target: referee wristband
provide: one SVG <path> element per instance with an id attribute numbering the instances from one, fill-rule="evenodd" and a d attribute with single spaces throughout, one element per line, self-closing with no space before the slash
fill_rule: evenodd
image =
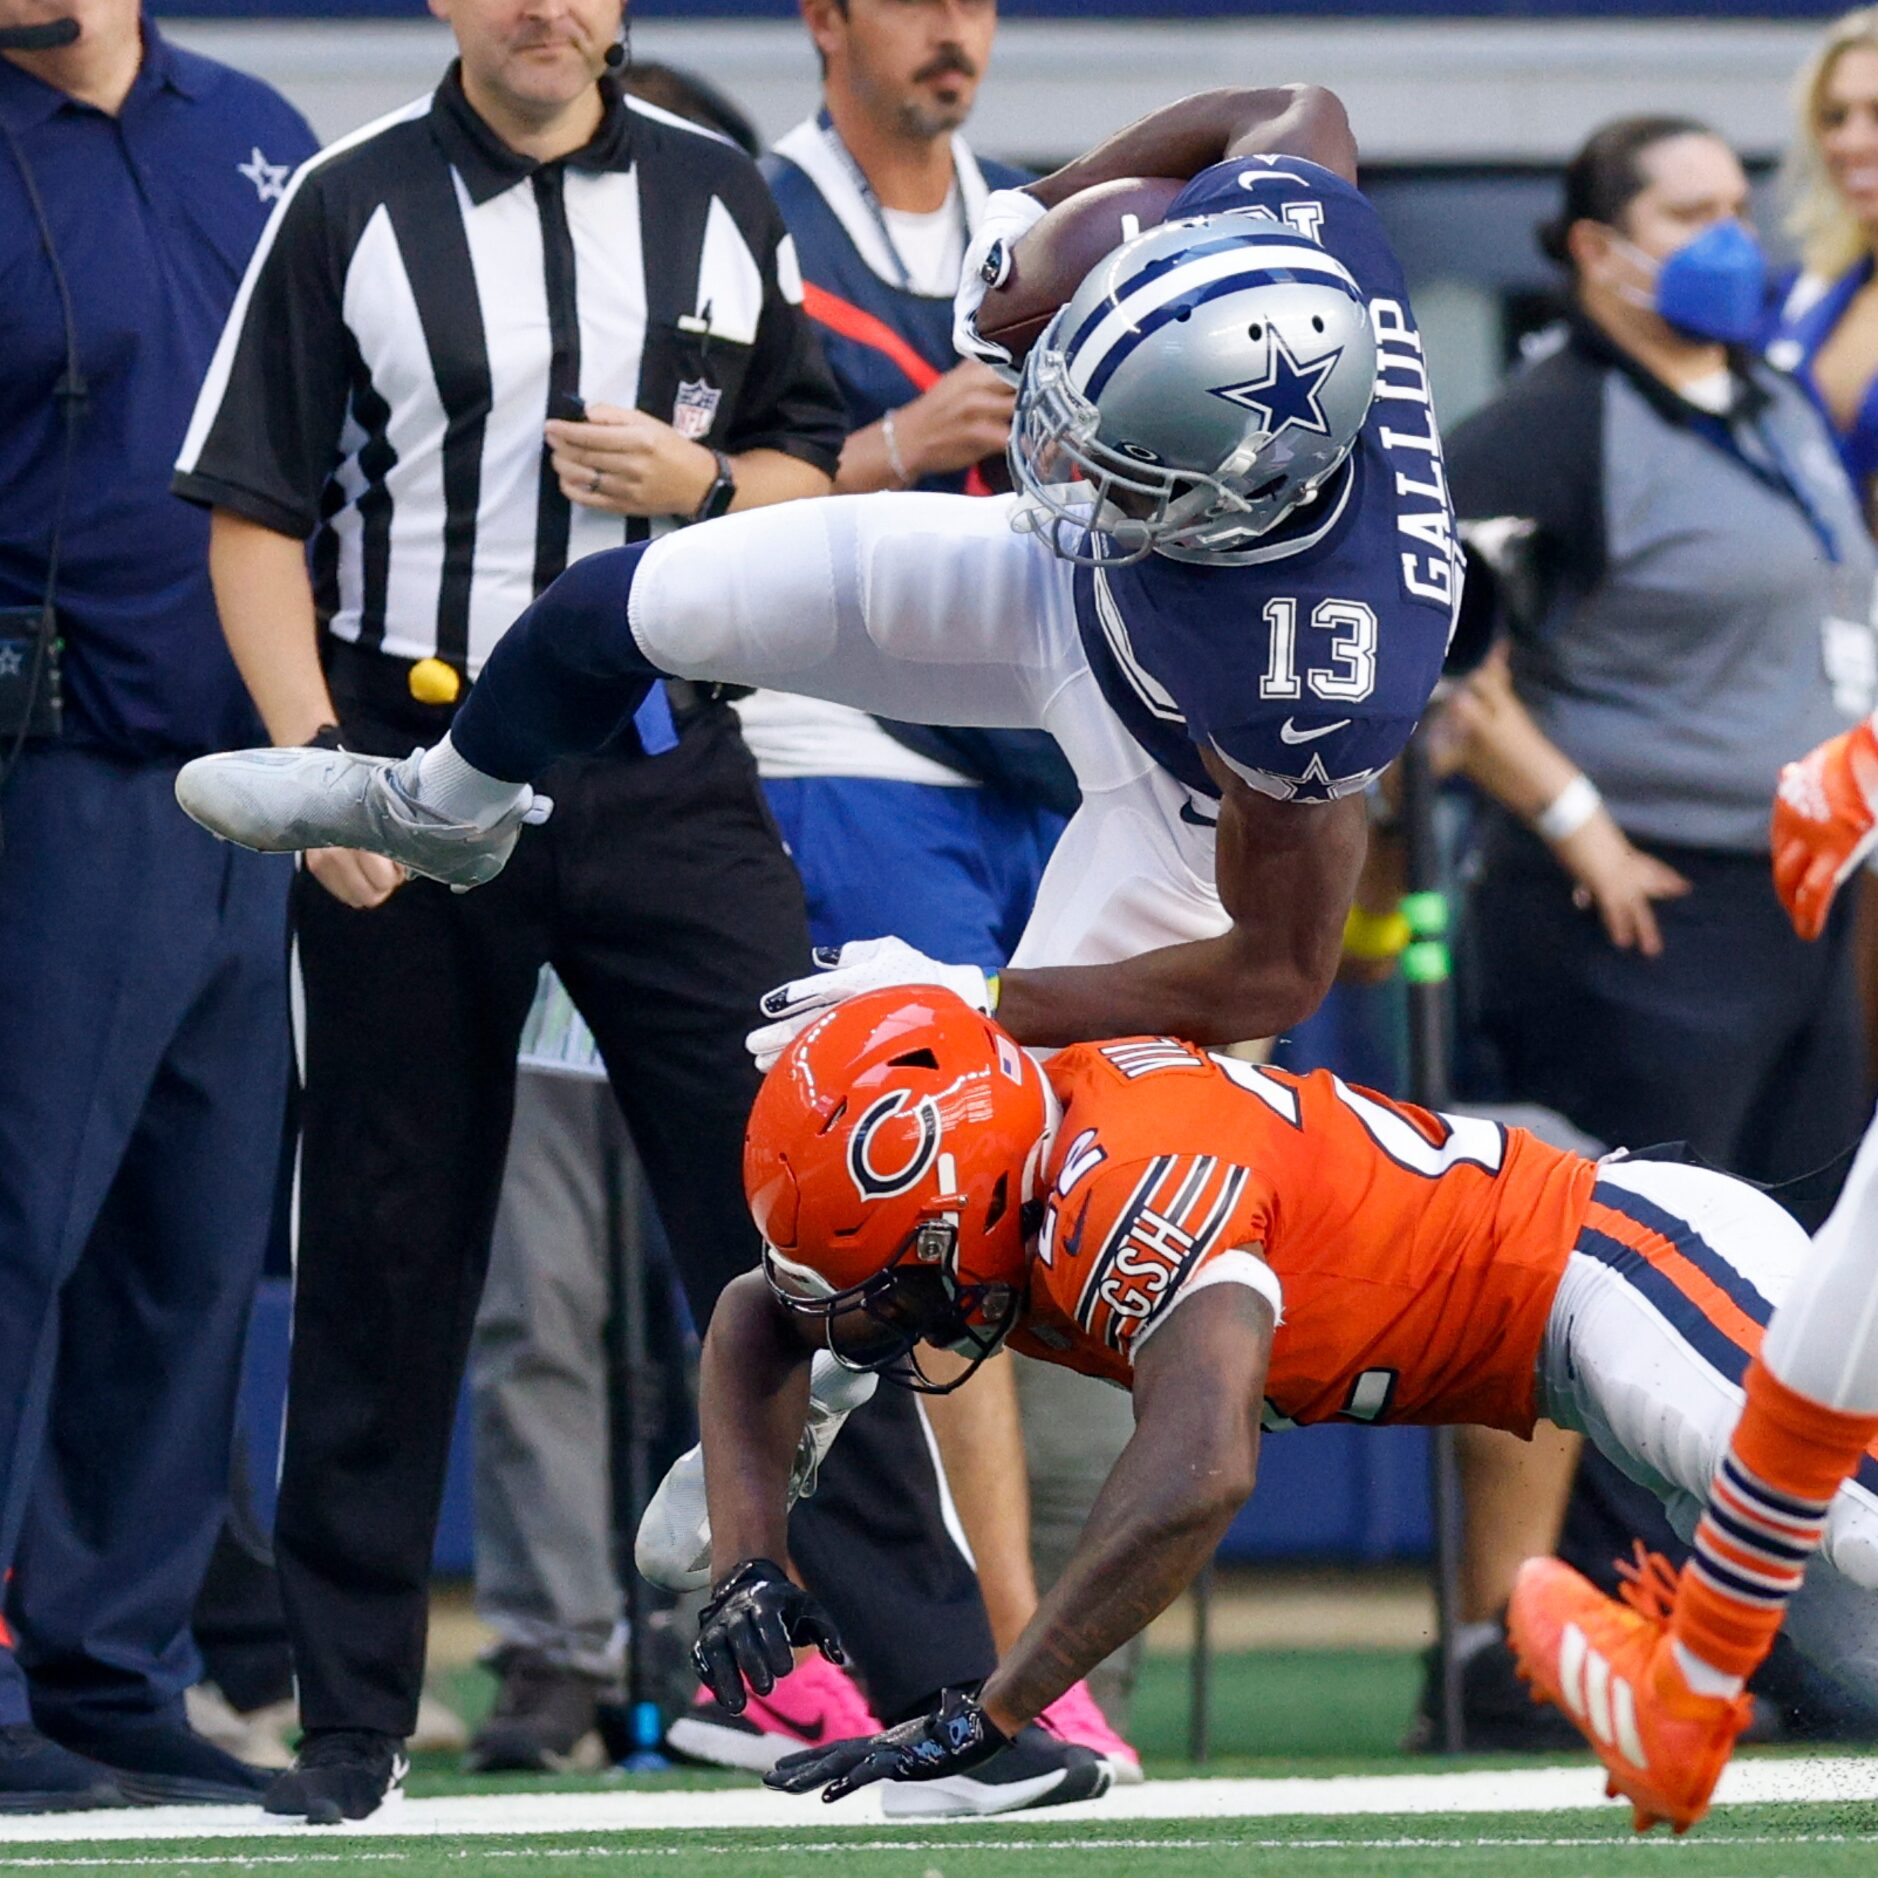
<path id="1" fill-rule="evenodd" d="M 1602 795 L 1589 777 L 1581 772 L 1572 778 L 1534 819 L 1532 825 L 1537 833 L 1548 842 L 1558 843 L 1577 833 L 1590 822 L 1602 806 Z"/>

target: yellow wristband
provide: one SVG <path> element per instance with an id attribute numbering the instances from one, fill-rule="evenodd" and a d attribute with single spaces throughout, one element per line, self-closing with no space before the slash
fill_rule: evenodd
<path id="1" fill-rule="evenodd" d="M 1342 945 L 1347 956 L 1362 960 L 1387 960 L 1399 957 L 1414 936 L 1409 921 L 1399 909 L 1380 914 L 1353 906 L 1346 919 Z"/>
<path id="2" fill-rule="evenodd" d="M 1001 995 L 1001 972 L 991 972 L 986 974 L 987 1000 L 987 1014 L 995 1014 L 999 1006 Z"/>

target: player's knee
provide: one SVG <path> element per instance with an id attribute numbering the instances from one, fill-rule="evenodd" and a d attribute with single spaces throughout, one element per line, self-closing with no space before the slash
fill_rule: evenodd
<path id="1" fill-rule="evenodd" d="M 787 504 L 726 518 L 709 529 L 668 535 L 651 546 L 633 584 L 629 606 L 632 634 L 644 655 L 667 674 L 690 679 L 780 686 L 826 663 L 835 652 L 838 590 L 825 527 L 799 511 L 813 505 Z"/>

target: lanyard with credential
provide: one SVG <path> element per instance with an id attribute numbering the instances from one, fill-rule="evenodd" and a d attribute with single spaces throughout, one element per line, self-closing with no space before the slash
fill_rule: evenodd
<path id="1" fill-rule="evenodd" d="M 1698 426 L 1762 485 L 1791 501 L 1800 511 L 1822 545 L 1829 560 L 1836 565 L 1842 560 L 1835 530 L 1815 500 L 1786 449 L 1776 435 L 1771 424 L 1756 416 L 1743 421 L 1768 460 L 1760 462 L 1743 447 L 1742 440 L 1730 418 L 1705 414 Z"/>
<path id="2" fill-rule="evenodd" d="M 824 106 L 817 114 L 817 125 L 828 147 L 845 170 L 869 213 L 877 232 L 898 276 L 897 284 L 903 292 L 913 292 L 911 276 L 894 240 L 883 208 L 860 166 L 846 146 Z M 955 183 L 958 193 L 960 220 L 965 244 L 969 244 L 971 231 L 964 189 Z"/>

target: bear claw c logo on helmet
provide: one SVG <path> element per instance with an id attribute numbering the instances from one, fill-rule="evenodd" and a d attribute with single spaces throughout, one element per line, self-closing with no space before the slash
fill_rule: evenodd
<path id="1" fill-rule="evenodd" d="M 872 1200 L 904 1193 L 916 1184 L 935 1160 L 941 1135 L 941 1122 L 936 1106 L 929 1096 L 918 1098 L 913 1111 L 920 1125 L 920 1136 L 905 1166 L 886 1172 L 875 1166 L 872 1153 L 874 1136 L 886 1122 L 902 1111 L 910 1098 L 907 1091 L 899 1090 L 885 1096 L 866 1111 L 855 1126 L 848 1145 L 847 1166 L 862 1199 Z"/>

